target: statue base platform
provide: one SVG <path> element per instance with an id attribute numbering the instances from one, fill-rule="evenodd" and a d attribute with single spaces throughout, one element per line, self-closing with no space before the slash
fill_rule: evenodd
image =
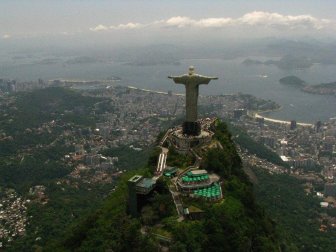
<path id="1" fill-rule="evenodd" d="M 188 153 L 191 149 L 196 148 L 201 148 L 205 145 L 207 145 L 211 143 L 214 132 L 214 126 L 217 118 L 204 118 L 206 119 L 201 119 L 194 123 L 185 122 L 182 126 L 175 127 L 168 130 L 161 142 L 160 145 L 162 145 L 166 142 L 170 148 L 170 146 L 174 147 L 177 152 L 182 153 Z M 190 130 L 194 135 L 189 135 L 184 132 Z"/>
<path id="2" fill-rule="evenodd" d="M 188 121 L 184 122 L 182 127 L 183 129 L 183 134 L 190 136 L 196 136 L 200 135 L 201 131 L 201 126 L 199 122 L 186 122 Z"/>
<path id="3" fill-rule="evenodd" d="M 186 153 L 191 150 L 190 149 L 201 146 L 205 144 L 209 144 L 211 141 L 213 134 L 211 131 L 204 130 L 200 130 L 200 133 L 196 136 L 187 135 L 183 133 L 183 129 L 181 128 L 177 128 L 171 132 L 168 138 L 170 144 L 174 146 L 177 152 L 182 153 Z"/>

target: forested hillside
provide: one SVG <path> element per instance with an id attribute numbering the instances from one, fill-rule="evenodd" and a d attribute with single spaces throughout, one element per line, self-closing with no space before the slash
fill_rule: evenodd
<path id="1" fill-rule="evenodd" d="M 220 175 L 224 182 L 223 184 L 224 200 L 217 203 L 199 202 L 192 202 L 203 208 L 205 212 L 204 218 L 197 220 L 186 220 L 177 223 L 177 216 L 169 193 L 167 187 L 168 180 L 160 180 L 159 188 L 147 205 L 147 209 L 142 211 L 140 218 L 131 218 L 127 213 L 127 191 L 126 182 L 134 173 L 128 174 L 120 181 L 117 191 L 111 194 L 103 205 L 68 229 L 59 240 L 49 240 L 47 248 L 54 251 L 89 251 L 93 250 L 102 251 L 110 250 L 117 251 L 157 251 L 159 242 L 154 234 L 159 233 L 173 241 L 168 245 L 171 251 L 280 251 L 280 245 L 283 249 L 287 249 L 287 244 L 281 241 L 276 232 L 274 223 L 265 215 L 263 210 L 255 201 L 252 185 L 243 171 L 241 161 L 236 151 L 230 135 L 225 124 L 219 122 L 216 128 L 215 139 L 221 143 L 224 149 L 211 149 L 206 152 L 202 166 L 209 171 L 213 171 Z M 150 175 L 150 168 L 137 171 L 137 173 Z M 143 226 L 151 227 L 152 232 L 139 232 Z"/>

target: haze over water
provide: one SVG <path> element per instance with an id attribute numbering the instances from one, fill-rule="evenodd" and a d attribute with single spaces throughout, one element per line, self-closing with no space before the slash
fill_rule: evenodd
<path id="1" fill-rule="evenodd" d="M 8 78 L 17 79 L 22 81 L 42 79 L 46 80 L 53 79 L 75 79 L 86 80 L 105 79 L 111 76 L 116 76 L 122 78 L 121 85 L 129 85 L 141 88 L 164 91 L 172 90 L 173 92 L 184 93 L 184 86 L 176 85 L 166 77 L 171 74 L 176 75 L 186 73 L 189 65 L 194 65 L 197 73 L 210 76 L 219 76 L 219 81 L 213 81 L 207 86 L 203 85 L 200 89 L 200 95 L 215 95 L 237 93 L 239 92 L 253 95 L 260 98 L 273 100 L 282 106 L 282 110 L 269 113 L 268 116 L 278 119 L 287 120 L 296 120 L 302 122 L 315 122 L 318 120 L 326 121 L 331 117 L 336 117 L 336 97 L 327 95 L 316 95 L 305 93 L 296 88 L 280 84 L 278 80 L 283 77 L 290 75 L 295 75 L 301 78 L 310 84 L 316 84 L 336 81 L 336 65 L 330 65 L 316 64 L 309 69 L 301 70 L 282 70 L 275 66 L 257 65 L 247 66 L 240 63 L 246 58 L 237 58 L 232 60 L 212 59 L 203 59 L 183 60 L 180 65 L 169 65 L 135 66 L 122 63 L 112 62 L 105 63 L 101 62 L 96 63 L 74 64 L 54 63 L 56 64 L 34 64 L 30 63 L 22 64 L 15 64 L 1 63 L 0 74 L 0 78 Z"/>

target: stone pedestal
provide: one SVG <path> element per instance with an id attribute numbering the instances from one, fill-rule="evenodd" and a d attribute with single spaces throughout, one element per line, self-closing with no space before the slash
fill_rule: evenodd
<path id="1" fill-rule="evenodd" d="M 184 122 L 183 125 L 183 134 L 190 136 L 198 136 L 201 132 L 201 126 L 199 122 Z"/>

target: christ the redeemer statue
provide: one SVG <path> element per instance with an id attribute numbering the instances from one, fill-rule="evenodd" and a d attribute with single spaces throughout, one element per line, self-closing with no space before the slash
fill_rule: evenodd
<path id="1" fill-rule="evenodd" d="M 173 79 L 176 84 L 184 84 L 186 89 L 186 120 L 183 125 L 183 133 L 189 135 L 198 135 L 200 132 L 200 126 L 197 122 L 197 108 L 199 89 L 199 85 L 204 84 L 208 84 L 211 80 L 218 79 L 217 77 L 209 77 L 195 74 L 194 67 L 190 65 L 189 69 L 189 73 L 179 76 L 168 76 L 168 78 Z"/>

